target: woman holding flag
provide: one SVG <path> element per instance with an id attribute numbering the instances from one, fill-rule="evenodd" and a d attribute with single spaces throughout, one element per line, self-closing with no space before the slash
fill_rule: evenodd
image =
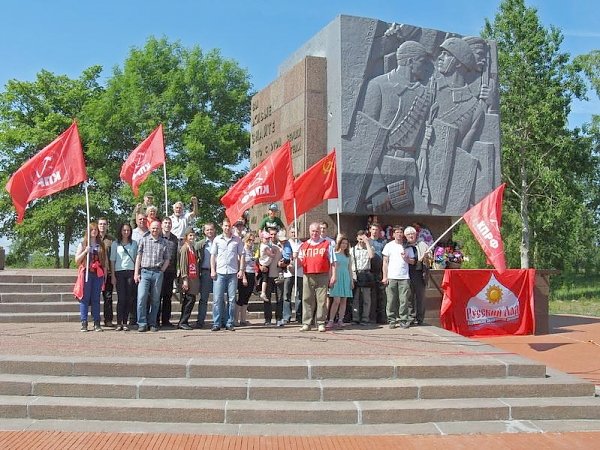
<path id="1" fill-rule="evenodd" d="M 88 314 L 89 306 L 91 305 L 95 331 L 103 331 L 100 325 L 100 297 L 101 289 L 106 280 L 108 265 L 107 252 L 102 241 L 99 237 L 99 231 L 96 222 L 91 222 L 88 228 L 81 243 L 78 245 L 75 256 L 75 260 L 79 267 L 79 277 L 86 279 L 83 283 L 83 293 L 80 299 L 80 309 L 81 331 L 84 332 L 88 331 Z"/>

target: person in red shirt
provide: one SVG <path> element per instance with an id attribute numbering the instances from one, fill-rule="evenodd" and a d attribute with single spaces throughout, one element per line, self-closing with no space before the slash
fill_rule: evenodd
<path id="1" fill-rule="evenodd" d="M 327 313 L 326 303 L 327 299 L 327 290 L 335 284 L 336 280 L 335 259 L 331 243 L 320 236 L 320 223 L 314 222 L 309 225 L 310 238 L 300 246 L 298 258 L 304 272 L 303 283 L 302 314 L 302 320 L 303 324 L 300 331 L 310 331 L 314 313 L 319 332 L 324 332 Z"/>

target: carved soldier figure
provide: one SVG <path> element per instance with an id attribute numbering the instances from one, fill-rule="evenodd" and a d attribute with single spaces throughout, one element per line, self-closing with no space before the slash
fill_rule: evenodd
<path id="1" fill-rule="evenodd" d="M 392 208 L 399 209 L 413 204 L 413 188 L 417 175 L 416 165 L 417 153 L 423 137 L 424 126 L 427 118 L 433 97 L 433 91 L 427 84 L 427 72 L 428 56 L 424 45 L 414 41 L 407 41 L 400 45 L 396 52 L 397 68 L 370 81 L 366 92 L 363 113 L 378 122 L 382 139 L 375 143 L 372 150 L 373 174 L 365 199 L 372 211 L 385 211 Z"/>
<path id="2" fill-rule="evenodd" d="M 459 211 L 465 209 L 470 199 L 478 161 L 469 154 L 472 145 L 483 125 L 485 109 L 477 96 L 473 94 L 465 80 L 467 72 L 477 70 L 475 57 L 468 44 L 460 38 L 453 37 L 445 40 L 440 46 L 442 50 L 437 62 L 438 76 L 435 81 L 437 85 L 436 100 L 432 110 L 437 113 L 431 117 L 431 134 L 427 149 L 427 186 L 421 186 L 423 192 L 429 194 L 429 204 L 438 207 L 440 211 L 444 211 L 448 197 L 448 192 L 453 191 L 452 199 L 464 199 L 465 205 L 455 205 Z"/>

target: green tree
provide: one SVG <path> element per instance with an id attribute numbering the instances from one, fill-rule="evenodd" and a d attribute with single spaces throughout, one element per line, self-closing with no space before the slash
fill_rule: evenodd
<path id="1" fill-rule="evenodd" d="M 86 69 L 77 80 L 41 70 L 33 82 L 9 81 L 0 96 L 0 179 L 3 187 L 12 173 L 66 129 L 75 118 L 79 118 L 85 105 L 102 94 L 102 89 L 98 82 L 101 69 L 98 65 Z M 19 253 L 32 252 L 36 250 L 49 255 L 54 261 L 56 268 L 61 266 L 61 255 L 60 246 L 62 241 L 62 261 L 64 268 L 69 266 L 69 246 L 85 226 L 85 199 L 80 185 L 48 197 L 34 201 L 27 209 L 24 222 L 20 225 L 15 225 L 16 216 L 10 198 L 4 189 L 0 195 L 0 229 L 4 235 L 19 242 Z"/>
<path id="2" fill-rule="evenodd" d="M 517 212 L 520 220 L 512 229 L 520 228 L 520 267 L 563 267 L 571 249 L 581 240 L 582 236 L 574 236 L 571 230 L 582 228 L 582 221 L 588 221 L 584 192 L 585 180 L 591 176 L 596 166 L 590 139 L 578 129 L 569 130 L 567 120 L 573 98 L 584 98 L 586 88 L 568 54 L 560 51 L 562 34 L 556 27 L 544 28 L 540 23 L 536 9 L 526 7 L 523 0 L 503 0 L 493 22 L 486 20 L 482 37 L 497 40 L 500 75 L 500 96 L 503 163 L 503 176 L 509 185 L 505 197 L 505 209 Z M 581 259 L 583 255 L 572 252 Z"/>
<path id="3" fill-rule="evenodd" d="M 99 190 L 111 203 L 112 210 L 124 218 L 129 218 L 135 201 L 130 187 L 119 180 L 119 172 L 122 164 L 129 154 L 159 123 L 163 124 L 165 136 L 169 205 L 180 199 L 187 203 L 193 194 L 201 201 L 201 218 L 212 218 L 219 209 L 219 198 L 239 175 L 237 168 L 249 154 L 249 135 L 245 127 L 249 120 L 250 102 L 250 85 L 248 73 L 235 62 L 222 57 L 217 49 L 204 53 L 199 47 L 185 48 L 179 43 L 150 37 L 143 48 L 133 48 L 122 67 L 116 67 L 103 95 L 86 106 L 85 114 L 89 138 L 88 157 L 98 163 L 103 162 L 103 167 L 95 176 Z M 159 203 L 164 203 L 163 170 L 157 170 L 142 185 L 140 192 L 151 189 Z"/>

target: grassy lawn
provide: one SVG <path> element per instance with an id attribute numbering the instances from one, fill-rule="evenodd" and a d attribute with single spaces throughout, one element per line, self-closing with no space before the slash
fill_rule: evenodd
<path id="1" fill-rule="evenodd" d="M 553 279 L 549 307 L 551 314 L 570 314 L 600 317 L 600 275 L 577 275 L 567 274 Z"/>

